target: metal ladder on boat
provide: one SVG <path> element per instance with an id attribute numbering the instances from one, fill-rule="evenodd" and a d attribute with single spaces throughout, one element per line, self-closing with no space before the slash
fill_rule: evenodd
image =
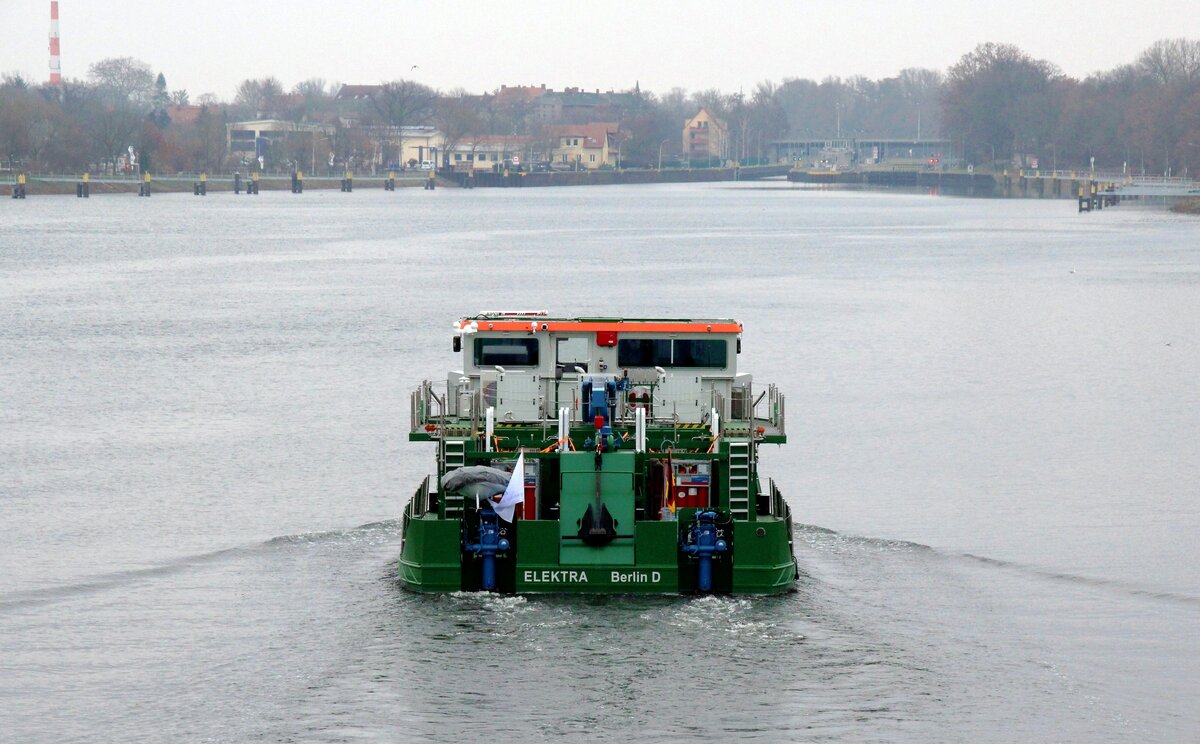
<path id="1" fill-rule="evenodd" d="M 465 466 L 465 458 L 466 440 L 459 438 L 448 438 L 443 441 L 443 457 L 444 473 Z M 445 519 L 456 519 L 461 518 L 463 511 L 463 497 L 457 494 L 442 493 L 445 507 Z"/>
<path id="2" fill-rule="evenodd" d="M 751 514 L 750 501 L 752 469 L 751 456 L 751 444 L 747 441 L 730 440 L 728 444 L 728 484 L 729 506 L 732 515 L 735 520 L 747 520 Z"/>

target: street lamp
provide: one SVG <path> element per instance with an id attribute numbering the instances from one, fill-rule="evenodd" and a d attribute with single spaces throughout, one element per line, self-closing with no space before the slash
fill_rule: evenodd
<path id="1" fill-rule="evenodd" d="M 663 145 L 670 141 L 670 137 L 661 141 L 658 146 L 658 171 L 662 171 L 662 149 Z"/>

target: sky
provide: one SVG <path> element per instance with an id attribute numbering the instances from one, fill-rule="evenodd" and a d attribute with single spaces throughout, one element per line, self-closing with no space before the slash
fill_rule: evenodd
<path id="1" fill-rule="evenodd" d="M 1010 42 L 1078 77 L 1129 62 L 1157 39 L 1182 36 L 1200 40 L 1200 0 L 843 0 L 690 0 L 595 1 L 555 0 L 387 0 L 60 0 L 63 76 L 86 78 L 88 65 L 104 57 L 133 56 L 165 74 L 170 89 L 230 98 L 241 79 L 274 75 L 288 87 L 309 77 L 344 83 L 373 83 L 405 77 L 445 90 L 460 86 L 476 93 L 521 84 L 620 90 L 634 86 L 661 93 L 673 88 L 747 90 L 763 79 L 892 76 L 905 67 L 947 68 L 982 41 Z M 38 82 L 48 77 L 49 0 L 0 0 L 0 72 L 18 71 Z"/>

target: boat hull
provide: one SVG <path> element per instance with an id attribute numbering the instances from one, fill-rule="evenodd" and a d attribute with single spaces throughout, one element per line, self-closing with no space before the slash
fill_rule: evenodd
<path id="1" fill-rule="evenodd" d="M 639 521 L 634 524 L 632 551 L 613 552 L 602 547 L 582 551 L 574 544 L 564 551 L 558 520 L 519 520 L 512 526 L 513 550 L 496 561 L 497 593 L 532 594 L 696 594 L 698 561 L 680 552 L 680 524 L 687 524 L 693 510 L 680 510 L 680 521 Z M 792 552 L 790 518 L 760 518 L 754 521 L 732 522 L 731 552 L 715 562 L 713 593 L 776 595 L 793 589 L 798 575 Z M 399 583 L 407 590 L 428 593 L 480 590 L 481 559 L 462 548 L 463 523 L 428 514 L 405 519 L 403 548 L 398 567 Z M 565 553 L 570 561 L 560 560 Z"/>

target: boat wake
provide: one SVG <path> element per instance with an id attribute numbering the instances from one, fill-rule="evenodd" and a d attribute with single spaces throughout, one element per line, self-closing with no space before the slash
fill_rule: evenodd
<path id="1" fill-rule="evenodd" d="M 849 535 L 815 525 L 797 524 L 794 528 L 794 536 L 819 549 L 835 552 L 844 547 L 854 549 L 884 552 L 889 551 L 926 554 L 952 560 L 968 561 L 974 564 L 988 566 L 1022 573 L 1042 579 L 1116 591 L 1132 596 L 1196 606 L 1200 606 L 1200 596 L 1183 593 L 1157 590 L 1123 580 L 1085 576 L 1034 565 L 973 554 L 944 551 L 925 544 L 902 540 Z"/>
<path id="2" fill-rule="evenodd" d="M 960 553 L 959 557 L 987 565 L 1015 571 L 1048 579 L 1085 586 L 1112 589 L 1134 596 L 1200 606 L 1200 596 L 1149 589 L 1127 581 L 1084 576 L 1042 568 L 1035 566 L 966 553 Z"/>
<path id="3" fill-rule="evenodd" d="M 343 540 L 357 540 L 367 535 L 379 533 L 390 534 L 397 533 L 400 528 L 400 519 L 373 522 L 347 529 L 279 536 L 257 543 L 253 543 L 175 558 L 152 566 L 97 574 L 61 585 L 10 592 L 0 595 L 0 614 L 40 605 L 63 601 L 86 595 L 124 587 L 137 582 L 175 575 L 224 560 L 276 550 L 292 546 L 322 544 Z"/>

